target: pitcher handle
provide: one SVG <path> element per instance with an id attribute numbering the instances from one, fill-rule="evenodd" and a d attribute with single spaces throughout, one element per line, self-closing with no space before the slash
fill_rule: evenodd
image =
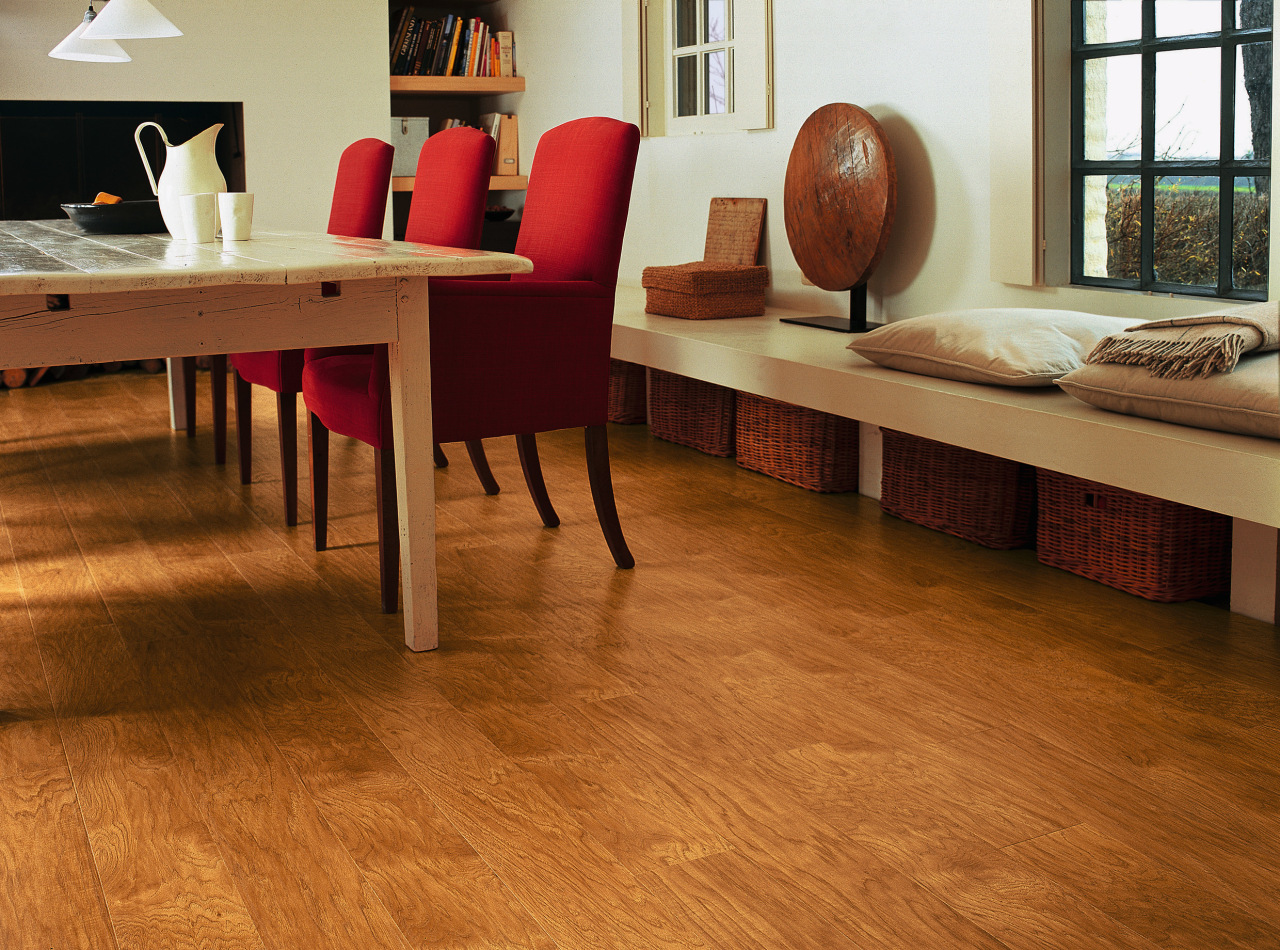
<path id="1" fill-rule="evenodd" d="M 162 141 L 167 148 L 171 147 L 163 128 L 153 121 L 148 121 L 140 124 L 135 131 L 135 142 L 146 171 L 153 195 L 158 195 L 158 186 L 145 150 L 140 139 L 140 133 L 145 127 L 150 126 L 156 128 L 160 135 Z"/>

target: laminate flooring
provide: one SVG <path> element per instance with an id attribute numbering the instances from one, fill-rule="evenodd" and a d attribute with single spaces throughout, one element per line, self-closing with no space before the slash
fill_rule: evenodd
<path id="1" fill-rule="evenodd" d="M 638 567 L 617 572 L 595 523 L 577 431 L 540 438 L 548 485 L 564 524 L 544 530 L 525 491 L 510 439 L 488 444 L 502 494 L 485 497 L 458 445 L 437 475 L 441 649 L 416 655 L 403 648 L 400 617 L 378 613 L 372 458 L 366 446 L 334 439 L 329 552 L 312 552 L 304 458 L 300 526 L 283 526 L 273 401 L 259 390 L 253 485 L 212 463 L 207 374 L 201 374 L 199 437 L 170 432 L 163 377 L 124 373 L 0 394 L 0 945 L 4 950 L 238 948 L 257 950 L 711 948 L 1260 948 L 1280 946 L 1280 651 L 1276 629 L 1205 604 L 1155 605 L 1038 564 L 1032 552 L 994 552 L 887 517 L 866 497 L 816 495 L 650 437 L 645 427 L 610 427 L 618 507 Z"/>

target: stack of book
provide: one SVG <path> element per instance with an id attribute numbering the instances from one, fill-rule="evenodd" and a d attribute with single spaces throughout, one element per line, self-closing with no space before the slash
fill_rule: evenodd
<path id="1" fill-rule="evenodd" d="M 392 15 L 390 45 L 390 74 L 401 76 L 515 77 L 514 36 L 510 31 L 494 31 L 480 18 L 449 15 L 439 19 L 428 19 L 417 15 L 411 5 Z"/>

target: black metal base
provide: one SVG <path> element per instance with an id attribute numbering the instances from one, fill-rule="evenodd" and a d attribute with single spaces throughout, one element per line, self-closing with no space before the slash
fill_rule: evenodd
<path id="1" fill-rule="evenodd" d="M 821 316 L 780 318 L 781 322 L 814 327 L 845 333 L 863 333 L 881 326 L 881 324 L 869 324 L 866 319 L 867 303 L 867 288 L 865 283 L 850 289 L 850 314 L 849 318 L 827 315 Z"/>

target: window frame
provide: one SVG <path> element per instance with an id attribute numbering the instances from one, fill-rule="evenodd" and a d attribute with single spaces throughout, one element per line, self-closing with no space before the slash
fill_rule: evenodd
<path id="1" fill-rule="evenodd" d="M 1218 31 L 1166 38 L 1156 35 L 1155 2 L 1143 2 L 1141 36 L 1134 40 L 1089 44 L 1084 43 L 1084 0 L 1071 0 L 1071 84 L 1070 281 L 1077 286 L 1114 288 L 1240 300 L 1267 300 L 1268 290 L 1234 288 L 1233 276 L 1235 179 L 1239 177 L 1271 177 L 1271 159 L 1236 159 L 1234 139 L 1238 50 L 1250 43 L 1273 42 L 1273 28 L 1236 28 L 1234 0 L 1218 0 L 1222 14 Z M 1214 160 L 1158 159 L 1154 154 L 1156 134 L 1156 56 L 1159 52 L 1217 48 L 1220 52 L 1219 157 Z M 1179 284 L 1154 279 L 1155 187 L 1156 179 L 1183 175 L 1218 179 L 1218 268 L 1215 286 Z M 1092 60 L 1135 54 L 1141 56 L 1141 151 L 1138 160 L 1087 160 L 1085 156 L 1085 67 Z M 1122 175 L 1137 177 L 1141 186 L 1140 209 L 1141 260 L 1138 280 L 1084 275 L 1084 194 L 1086 177 Z"/>

